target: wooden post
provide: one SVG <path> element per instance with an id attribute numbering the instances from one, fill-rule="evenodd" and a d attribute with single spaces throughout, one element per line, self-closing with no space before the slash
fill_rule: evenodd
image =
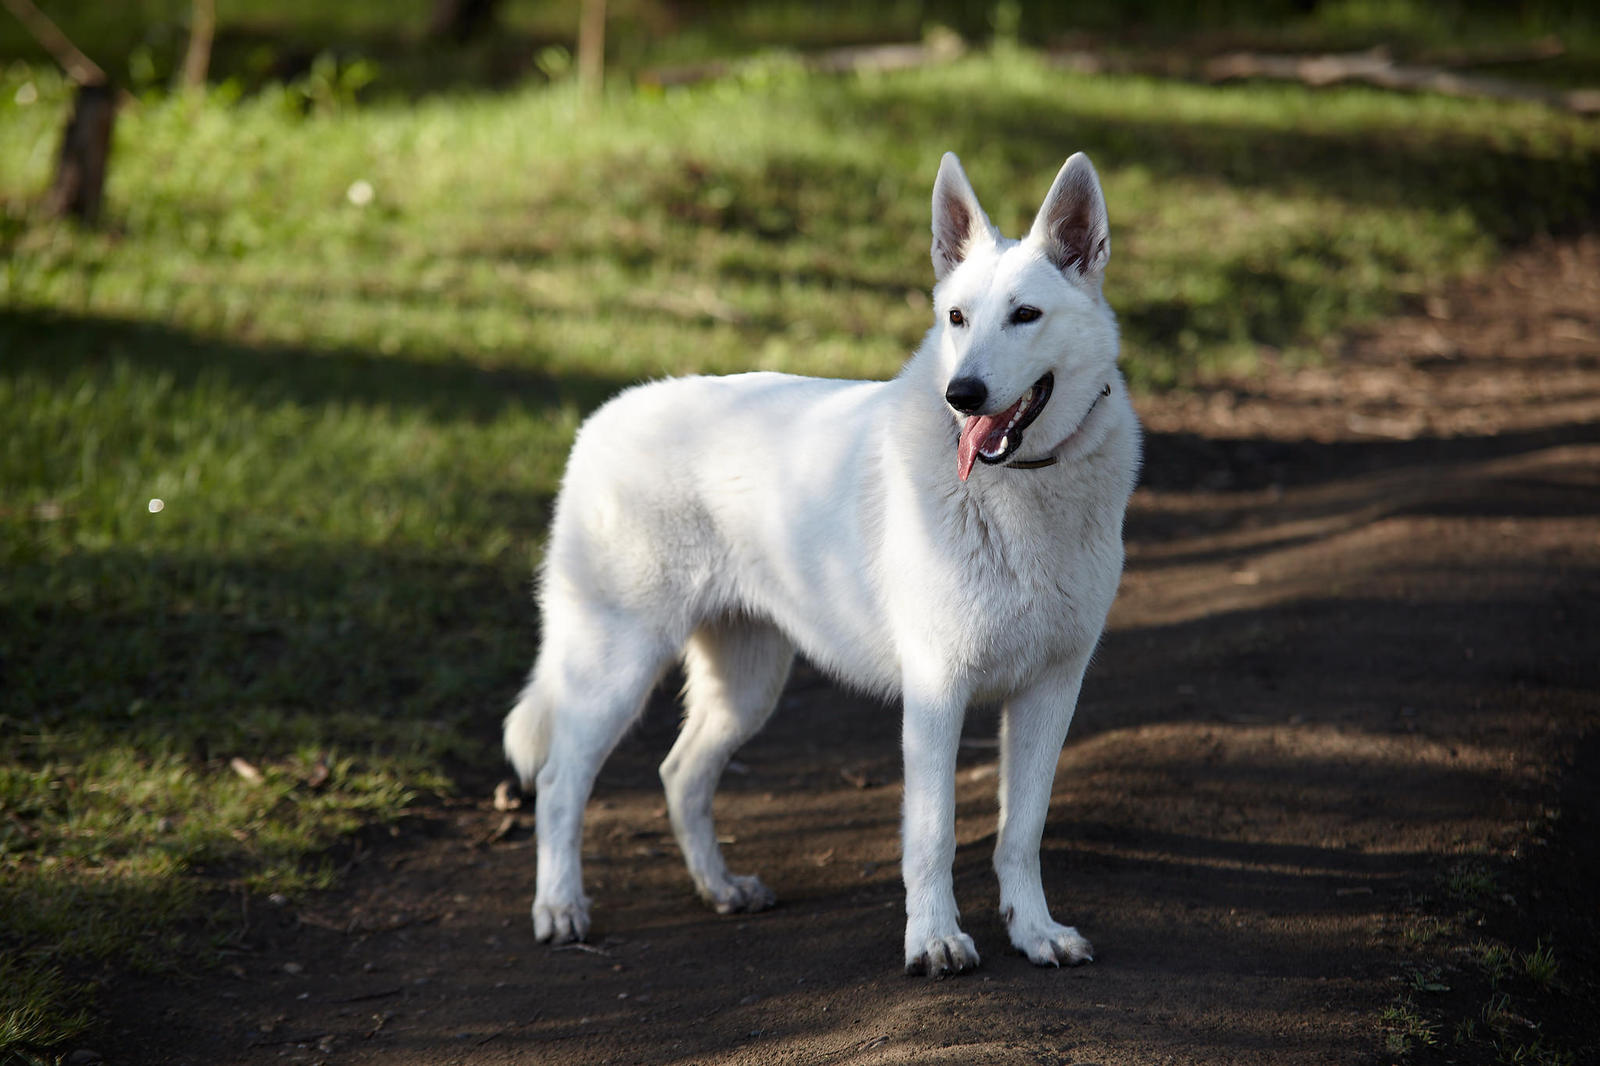
<path id="1" fill-rule="evenodd" d="M 185 88 L 191 91 L 203 89 L 207 79 L 215 28 L 215 0 L 193 0 L 189 41 L 185 57 L 183 79 Z"/>
<path id="2" fill-rule="evenodd" d="M 30 0 L 0 0 L 78 85 L 71 116 L 64 131 L 55 175 L 47 197 L 48 209 L 56 215 L 72 215 L 91 225 L 99 219 L 113 130 L 119 97 L 103 70 L 74 46 L 62 31 Z"/>
<path id="3" fill-rule="evenodd" d="M 48 199 L 50 212 L 62 216 L 74 216 L 91 225 L 97 221 L 100 213 L 117 103 L 114 89 L 108 84 L 80 85 L 76 93 L 73 112 L 63 134 L 57 169 Z"/>
<path id="4" fill-rule="evenodd" d="M 598 102 L 603 91 L 606 0 L 582 0 L 578 38 L 578 79 L 581 96 L 586 103 L 593 104 Z"/>

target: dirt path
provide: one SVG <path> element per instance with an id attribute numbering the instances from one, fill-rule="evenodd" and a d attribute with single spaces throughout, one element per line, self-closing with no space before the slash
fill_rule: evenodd
<path id="1" fill-rule="evenodd" d="M 718 808 L 733 863 L 763 873 L 782 903 L 767 915 L 717 919 L 694 902 L 668 831 L 652 767 L 670 745 L 674 712 L 661 702 L 604 771 L 586 840 L 596 925 L 594 949 L 551 951 L 533 944 L 527 920 L 534 858 L 526 824 L 487 844 L 501 817 L 482 803 L 435 810 L 357 856 L 344 889 L 301 908 L 253 905 L 251 947 L 231 973 L 182 984 L 136 981 L 117 994 L 104 1048 L 111 1063 L 1337 1063 L 1397 1061 L 1385 1040 L 1407 1037 L 1406 1009 L 1437 1034 L 1413 1061 L 1494 1061 L 1496 1040 L 1600 1056 L 1593 1013 L 1600 959 L 1593 897 L 1596 745 L 1579 737 L 1600 706 L 1600 239 L 1519 252 L 1492 276 L 1346 341 L 1331 366 L 1146 401 L 1148 472 L 1129 519 L 1129 573 L 1061 764 L 1042 863 L 1055 907 L 1096 942 L 1100 961 L 1071 971 L 1039 971 L 1009 952 L 992 903 L 993 715 L 972 716 L 960 770 L 957 893 L 985 962 L 977 975 L 934 983 L 899 975 L 897 716 L 799 671 L 772 726 L 740 755 Z M 1526 955 L 1542 939 L 1562 965 L 1554 983 L 1509 975 L 1493 985 L 1473 944 L 1504 944 Z M 1486 1013 L 1501 992 L 1513 1021 Z"/>

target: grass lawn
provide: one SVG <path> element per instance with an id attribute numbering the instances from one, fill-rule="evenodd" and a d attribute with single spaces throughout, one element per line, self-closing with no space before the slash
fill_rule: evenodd
<path id="1" fill-rule="evenodd" d="M 1076 75 L 1004 46 L 943 67 L 882 77 L 814 78 L 782 56 L 692 89 L 615 89 L 599 113 L 585 113 L 564 85 L 365 102 L 306 83 L 187 99 L 153 92 L 119 118 L 105 226 L 91 233 L 38 214 L 70 92 L 45 66 L 16 62 L 0 70 L 0 561 L 0 1055 L 60 1047 L 91 1023 L 94 984 L 122 968 L 203 969 L 226 950 L 237 892 L 305 893 L 330 882 L 329 844 L 497 764 L 496 726 L 536 648 L 529 582 L 567 446 L 582 415 L 619 387 L 658 375 L 765 368 L 834 376 L 890 376 L 928 326 L 928 195 L 941 151 L 957 150 L 992 216 L 1008 233 L 1023 227 L 1068 152 L 1088 149 L 1104 178 L 1115 238 L 1107 294 L 1122 315 L 1127 373 L 1142 388 L 1170 387 L 1262 358 L 1315 359 L 1330 332 L 1415 299 L 1535 235 L 1594 227 L 1600 206 L 1600 125 L 1528 106 L 1267 85 L 1207 88 L 1140 77 Z"/>

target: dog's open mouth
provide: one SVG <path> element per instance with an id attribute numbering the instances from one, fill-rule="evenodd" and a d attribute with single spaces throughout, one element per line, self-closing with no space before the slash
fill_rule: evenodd
<path id="1" fill-rule="evenodd" d="M 966 481 L 976 459 L 988 464 L 1002 463 L 1015 453 L 1022 441 L 1023 431 L 1036 419 L 1050 399 L 1053 386 L 1053 374 L 1047 372 L 1010 407 L 994 415 L 968 417 L 962 427 L 958 442 L 958 477 Z"/>

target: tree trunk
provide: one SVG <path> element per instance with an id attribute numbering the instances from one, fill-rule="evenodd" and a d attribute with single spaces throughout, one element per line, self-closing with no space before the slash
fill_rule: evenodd
<path id="1" fill-rule="evenodd" d="M 73 114 L 64 131 L 55 179 L 49 194 L 49 206 L 52 213 L 61 216 L 71 215 L 88 224 L 95 224 L 100 213 L 117 103 L 115 90 L 108 84 L 80 85 L 76 93 Z"/>

